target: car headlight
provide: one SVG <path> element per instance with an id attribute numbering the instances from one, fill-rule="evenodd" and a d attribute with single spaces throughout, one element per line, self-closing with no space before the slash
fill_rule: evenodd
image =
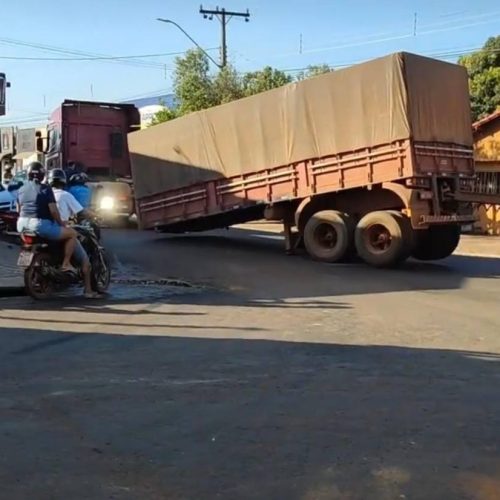
<path id="1" fill-rule="evenodd" d="M 113 209 L 115 205 L 115 199 L 109 196 L 105 196 L 101 199 L 100 204 L 100 208 L 104 210 L 111 210 Z"/>

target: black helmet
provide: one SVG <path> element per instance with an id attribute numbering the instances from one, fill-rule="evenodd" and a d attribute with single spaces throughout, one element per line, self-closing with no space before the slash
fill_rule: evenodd
<path id="1" fill-rule="evenodd" d="M 45 176 L 45 169 L 43 165 L 39 162 L 35 161 L 35 162 L 30 163 L 28 167 L 28 171 L 27 175 L 29 180 L 33 180 L 37 181 L 41 183 L 43 180 Z"/>
<path id="2" fill-rule="evenodd" d="M 85 167 L 84 166 L 81 162 L 75 161 L 69 161 L 67 165 L 67 170 L 74 173 L 79 173 L 85 171 Z"/>
<path id="3" fill-rule="evenodd" d="M 63 169 L 56 168 L 51 170 L 50 170 L 48 174 L 48 183 L 52 186 L 54 186 L 54 184 L 60 184 L 64 185 L 67 183 L 67 179 L 66 174 Z"/>
<path id="4" fill-rule="evenodd" d="M 89 180 L 88 175 L 83 172 L 79 173 L 77 173 L 72 175 L 70 178 L 70 184 L 73 185 L 85 185 Z"/>

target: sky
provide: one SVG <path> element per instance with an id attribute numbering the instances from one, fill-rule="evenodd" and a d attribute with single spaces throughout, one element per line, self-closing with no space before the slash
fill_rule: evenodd
<path id="1" fill-rule="evenodd" d="M 116 101 L 171 92 L 175 55 L 113 60 L 40 60 L 40 58 L 70 58 L 107 57 L 182 53 L 193 46 L 190 40 L 174 26 L 156 21 L 158 17 L 168 18 L 178 23 L 215 58 L 219 58 L 220 24 L 203 18 L 199 12 L 200 0 L 52 0 L 46 3 L 36 0 L 0 1 L 0 72 L 6 73 L 9 81 L 7 117 L 0 118 L 0 125 L 30 126 L 43 121 L 65 99 Z M 337 68 L 386 54 L 403 50 L 455 61 L 458 54 L 481 47 L 488 37 L 500 35 L 500 3 L 495 0 L 324 0 L 220 0 L 219 6 L 234 11 L 250 11 L 250 23 L 234 17 L 228 25 L 228 49 L 230 62 L 241 72 L 258 69 L 268 65 L 291 72 L 309 65 L 325 63 Z M 215 8 L 219 0 L 210 0 L 202 7 Z"/>

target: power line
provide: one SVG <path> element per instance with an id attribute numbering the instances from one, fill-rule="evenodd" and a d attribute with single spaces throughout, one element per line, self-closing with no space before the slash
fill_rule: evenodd
<path id="1" fill-rule="evenodd" d="M 488 24 L 499 20 L 498 16 L 500 11 L 476 15 L 450 21 L 425 24 L 419 24 L 418 29 L 415 36 L 415 31 L 404 33 L 392 31 L 372 34 L 361 37 L 344 38 L 339 45 L 327 46 L 319 47 L 303 50 L 303 54 L 329 51 L 346 48 L 351 48 L 397 40 L 406 39 L 445 32 Z M 285 55 L 295 55 L 295 52 Z M 463 23 L 468 21 L 475 21 L 464 24 Z M 481 21 L 485 17 L 489 18 Z"/>
<path id="2" fill-rule="evenodd" d="M 13 56 L 0 56 L 0 59 L 11 60 L 41 61 L 59 61 L 63 62 L 68 61 L 68 62 L 75 61 L 105 61 L 110 60 L 110 61 L 142 58 L 163 57 L 183 55 L 187 52 L 185 51 L 178 51 L 180 52 L 159 53 L 135 55 L 111 56 L 102 56 L 80 57 L 67 58 L 49 57 L 35 57 Z M 217 48 L 208 48 L 207 51 L 212 50 L 217 50 Z"/>
<path id="3" fill-rule="evenodd" d="M 350 43 L 346 43 L 335 46 L 314 49 L 304 50 L 303 53 L 313 53 L 330 51 L 340 49 L 357 47 L 376 44 L 391 41 L 413 38 L 413 34 L 408 33 L 398 35 L 385 37 L 371 40 L 367 40 L 363 42 Z M 417 33 L 417 37 L 451 31 L 487 24 L 498 21 L 498 18 L 496 18 L 470 24 L 467 24 L 423 31 L 421 25 L 421 30 Z"/>
<path id="4" fill-rule="evenodd" d="M 244 12 L 228 11 L 224 8 L 220 9 L 218 7 L 214 10 L 209 10 L 205 9 L 201 6 L 199 11 L 203 16 L 206 19 L 212 20 L 215 15 L 220 22 L 222 30 L 221 31 L 222 38 L 221 49 L 221 67 L 223 68 L 227 66 L 227 44 L 226 31 L 228 22 L 230 21 L 232 17 L 239 17 L 244 18 L 247 23 L 250 17 L 250 13 L 248 9 Z"/>
<path id="5" fill-rule="evenodd" d="M 100 57 L 107 56 L 106 54 L 102 54 L 82 51 L 78 50 L 67 49 L 55 46 L 31 42 L 29 42 L 7 38 L 0 38 L 0 42 L 10 45 L 29 47 L 44 51 L 61 54 L 77 56 L 92 57 Z M 154 63 L 150 61 L 130 60 L 125 63 L 136 66 L 141 66 L 158 67 L 162 65 L 159 63 Z"/>
<path id="6" fill-rule="evenodd" d="M 476 48 L 451 50 L 448 51 L 424 53 L 420 55 L 427 57 L 446 60 L 453 59 L 471 54 L 475 52 L 480 51 L 493 54 L 500 53 L 500 49 L 483 49 L 481 46 Z M 360 59 L 352 62 L 336 63 L 326 63 L 333 68 L 343 68 L 352 66 L 366 61 L 368 59 Z M 281 69 L 280 71 L 287 73 L 293 73 L 307 70 L 308 66 L 305 67 Z"/>
<path id="7" fill-rule="evenodd" d="M 10 45 L 27 47 L 48 52 L 91 58 L 102 57 L 110 57 L 108 55 L 68 49 L 55 46 L 48 45 L 7 38 L 0 38 L 0 42 L 4 44 Z M 135 56 L 134 58 L 123 60 L 124 61 L 118 60 L 116 62 L 139 67 L 146 67 L 158 69 L 163 69 L 164 65 L 160 63 L 156 63 L 151 61 L 142 61 Z"/>

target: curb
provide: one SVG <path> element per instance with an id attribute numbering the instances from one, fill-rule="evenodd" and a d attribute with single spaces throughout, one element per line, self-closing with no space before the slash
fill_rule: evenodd
<path id="1" fill-rule="evenodd" d="M 498 254 L 491 254 L 475 252 L 460 251 L 452 254 L 452 256 L 470 257 L 474 257 L 492 259 L 500 259 L 500 255 Z"/>

